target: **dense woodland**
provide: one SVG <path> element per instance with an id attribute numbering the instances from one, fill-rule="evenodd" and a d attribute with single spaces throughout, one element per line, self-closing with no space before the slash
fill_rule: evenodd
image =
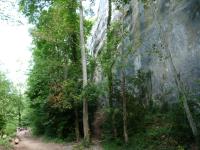
<path id="1" fill-rule="evenodd" d="M 85 10 L 81 0 L 20 0 L 19 4 L 21 12 L 28 18 L 30 23 L 34 25 L 30 32 L 33 38 L 33 46 L 32 50 L 33 60 L 29 73 L 28 84 L 28 88 L 24 94 L 20 94 L 20 90 L 14 87 L 6 78 L 4 74 L 0 73 L 0 136 L 8 135 L 12 137 L 16 127 L 30 127 L 34 135 L 43 137 L 51 140 L 58 139 L 66 142 L 75 142 L 79 143 L 85 147 L 89 147 L 95 141 L 99 141 L 104 150 L 188 150 L 199 149 L 199 143 L 200 115 L 199 108 L 200 104 L 199 97 L 192 97 L 187 90 L 188 89 L 182 81 L 171 56 L 170 50 L 166 52 L 168 54 L 178 95 L 176 102 L 171 104 L 164 100 L 165 95 L 161 95 L 159 98 L 162 103 L 157 103 L 152 98 L 147 86 L 148 80 L 151 75 L 151 71 L 138 70 L 137 74 L 127 75 L 126 70 L 127 53 L 122 49 L 125 48 L 123 40 L 126 36 L 123 19 L 113 22 L 111 21 L 112 15 L 112 7 L 114 6 L 122 12 L 125 5 L 135 1 L 123 0 L 108 0 L 108 11 L 106 40 L 100 54 L 95 58 L 86 46 L 86 41 L 90 35 L 94 20 L 90 19 L 90 13 L 85 13 L 92 10 Z M 95 69 L 100 66 L 102 69 L 103 80 L 95 82 Z M 152 2 L 145 0 L 141 1 L 146 5 Z M 119 49 L 120 44 L 122 48 L 121 52 Z M 90 1 L 91 5 L 96 2 Z M 130 53 L 134 50 L 130 48 Z M 149 55 L 156 55 L 152 53 Z"/>

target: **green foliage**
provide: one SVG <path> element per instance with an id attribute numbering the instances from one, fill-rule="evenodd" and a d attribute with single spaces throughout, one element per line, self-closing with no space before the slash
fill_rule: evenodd
<path id="1" fill-rule="evenodd" d="M 157 149 L 170 150 L 176 150 L 191 149 L 191 145 L 192 145 L 194 140 L 185 114 L 184 113 L 183 108 L 181 108 L 181 105 L 177 103 L 178 104 L 171 105 L 169 110 L 164 112 L 158 109 L 156 111 L 152 112 L 147 109 L 146 113 L 145 111 L 145 116 L 143 116 L 143 120 L 138 128 L 138 130 L 136 130 L 130 134 L 129 142 L 128 145 L 125 145 L 122 138 L 115 139 L 111 138 L 105 138 L 104 143 L 103 141 L 103 146 L 105 150 L 119 150 L 123 149 L 130 150 L 134 149 L 138 150 L 142 150 L 146 149 L 151 150 Z M 134 122 L 131 126 L 135 126 Z M 131 131 L 128 132 L 131 133 Z"/>
<path id="2" fill-rule="evenodd" d="M 146 113 L 147 113 L 143 105 L 137 102 L 133 97 L 129 97 L 127 103 L 127 111 L 128 127 L 129 133 L 130 135 L 134 135 L 136 132 L 141 131 L 144 129 L 144 122 Z"/>
<path id="3" fill-rule="evenodd" d="M 168 115 L 162 114 L 157 113 L 157 114 L 148 113 L 143 119 L 143 126 L 140 127 L 139 130 L 135 131 L 134 134 L 130 135 L 129 141 L 128 145 L 123 144 L 122 139 L 119 141 L 114 140 L 112 141 L 105 141 L 104 145 L 104 149 L 109 150 L 119 149 L 133 150 L 131 149 L 142 150 L 146 149 L 150 150 L 159 149 L 168 150 L 172 150 L 176 149 L 177 145 L 177 142 L 171 137 L 170 136 L 170 124 L 168 120 Z"/>
<path id="4" fill-rule="evenodd" d="M 29 75 L 27 92 L 29 112 L 26 112 L 25 120 L 23 124 L 30 124 L 33 128 L 33 132 L 37 135 L 44 135 L 48 137 L 70 141 L 75 139 L 75 120 L 81 125 L 82 119 L 82 101 L 84 97 L 88 100 L 89 116 L 89 123 L 91 127 L 95 119 L 95 112 L 100 108 L 97 100 L 100 98 L 105 99 L 109 99 L 109 106 L 106 105 L 104 109 L 105 116 L 103 125 L 101 124 L 104 148 L 110 150 L 125 149 L 148 150 L 161 149 L 165 150 L 183 149 L 192 143 L 193 139 L 186 117 L 182 108 L 178 105 L 172 108 L 167 105 L 163 104 L 161 108 L 157 108 L 152 100 L 150 88 L 151 76 L 151 71 L 138 70 L 134 75 L 126 75 L 126 71 L 127 57 L 130 52 L 129 48 L 122 53 L 124 47 L 123 42 L 126 32 L 122 33 L 123 25 L 118 21 L 109 26 L 108 25 L 107 40 L 99 55 L 98 60 L 88 55 L 87 66 L 89 84 L 82 89 L 82 78 L 79 36 L 79 17 L 77 13 L 78 1 L 70 0 L 20 0 L 21 9 L 25 15 L 29 17 L 30 21 L 35 25 L 31 32 L 34 40 L 33 57 L 33 65 Z M 2 115 L 0 112 L 0 130 L 8 130 L 13 131 L 14 127 L 6 122 L 8 117 L 7 113 L 12 116 L 16 115 L 17 109 L 12 109 L 11 99 L 19 106 L 23 106 L 23 102 L 19 100 L 19 95 L 14 92 L 16 94 L 10 94 L 14 90 L 10 87 L 10 83 L 6 80 L 4 76 L 0 76 L 0 100 L 2 111 Z M 123 116 L 120 74 L 120 71 L 124 68 L 125 76 L 125 96 L 127 100 L 127 118 L 128 122 L 127 127 L 130 138 L 130 142 L 125 146 L 122 140 L 123 136 Z M 98 64 L 103 70 L 104 80 L 99 84 L 94 83 L 94 74 Z M 85 20 L 84 25 L 85 39 L 90 33 L 93 22 Z M 130 2 L 130 0 L 114 0 L 120 8 L 123 5 Z M 75 148 L 82 149 L 90 143 L 84 142 Z M 146 7 L 152 2 L 149 0 L 141 0 Z M 113 137 L 113 129 L 115 125 L 117 137 Z M 199 113 L 193 111 L 197 119 L 199 119 Z M 82 125 L 79 128 L 81 136 L 83 132 Z M 76 113 L 81 116 L 79 119 Z M 165 99 L 163 95 L 160 99 Z M 108 101 L 104 100 L 105 104 Z M 156 49 L 155 53 L 158 54 Z"/>
<path id="5" fill-rule="evenodd" d="M 34 23 L 35 25 L 31 32 L 34 40 L 33 57 L 33 65 L 29 75 L 27 95 L 30 107 L 30 111 L 25 118 L 32 118 L 25 121 L 32 126 L 34 134 L 50 136 L 54 138 L 60 138 L 64 139 L 69 138 L 75 140 L 74 125 L 76 119 L 75 110 L 78 110 L 78 115 L 82 116 L 82 97 L 84 94 L 92 101 L 90 107 L 94 107 L 97 98 L 96 93 L 88 93 L 88 90 L 95 92 L 96 88 L 92 85 L 88 85 L 84 91 L 82 88 L 82 81 L 81 62 L 79 40 L 79 14 L 77 13 L 78 1 L 70 0 L 35 1 L 21 0 L 20 4 L 22 13 L 29 17 L 30 22 Z M 86 38 L 89 34 L 93 23 L 90 21 L 84 20 L 84 30 Z M 82 117 L 78 119 L 78 123 L 82 121 Z M 89 62 L 91 64 L 91 70 L 93 64 Z"/>
<path id="6" fill-rule="evenodd" d="M 9 141 L 9 137 L 7 137 L 3 139 L 1 137 L 0 140 L 0 149 L 7 150 L 12 150 L 13 148 Z"/>
<path id="7" fill-rule="evenodd" d="M 123 123 L 123 118 L 122 114 L 123 114 L 121 97 L 119 89 L 120 83 L 118 80 L 114 80 L 113 89 L 113 102 L 114 104 L 112 108 L 109 107 L 104 110 L 106 113 L 106 119 L 103 125 L 103 138 L 106 140 L 113 140 L 113 135 L 112 130 L 113 126 L 111 123 L 112 118 L 116 127 L 117 131 L 117 138 L 122 140 L 123 136 L 123 127 L 122 129 Z M 138 101 L 139 97 L 138 98 L 138 99 L 133 96 L 132 90 L 128 91 L 126 91 L 125 96 L 126 94 L 127 102 L 127 111 L 128 129 L 128 133 L 129 135 L 133 135 L 139 131 L 143 131 L 144 129 L 144 122 L 145 118 L 146 110 L 142 104 Z"/>
<path id="8" fill-rule="evenodd" d="M 188 143 L 192 143 L 190 142 L 194 141 L 192 131 L 190 129 L 186 115 L 184 112 L 183 106 L 178 105 L 180 104 L 175 104 L 175 107 L 174 105 L 171 111 L 172 123 L 171 135 L 181 144 Z"/>
<path id="9" fill-rule="evenodd" d="M 1 134 L 5 133 L 5 129 L 10 121 L 11 120 L 16 121 L 18 112 L 18 108 L 23 106 L 23 104 L 18 102 L 21 102 L 21 100 L 20 96 L 18 92 L 15 88 L 10 81 L 7 80 L 5 75 L 2 73 L 0 73 L 0 134 Z M 15 127 L 16 129 L 16 123 L 14 127 L 13 125 L 13 130 L 8 133 L 6 131 L 6 134 L 10 134 L 14 129 Z"/>
<path id="10" fill-rule="evenodd" d="M 119 30 L 121 28 L 121 24 L 118 22 L 114 22 L 111 26 L 109 31 L 108 32 L 108 40 L 105 46 L 102 50 L 99 59 L 100 57 L 100 61 L 104 72 L 108 77 L 108 74 L 112 72 L 113 67 L 118 58 L 118 57 L 120 54 L 118 48 L 118 46 L 122 38 L 121 34 Z"/>
<path id="11" fill-rule="evenodd" d="M 19 108 L 23 107 L 23 104 L 19 102 L 23 101 L 22 100 L 19 93 L 9 80 L 7 80 L 5 75 L 2 73 L 0 73 L 0 148 L 3 147 L 3 149 L 11 149 L 11 146 L 9 141 L 11 136 L 15 135 L 17 123 L 18 113 Z"/>
<path id="12" fill-rule="evenodd" d="M 88 59 L 88 67 L 87 65 L 88 78 L 89 82 L 93 82 L 95 70 L 97 66 L 97 61 L 96 63 L 97 60 L 91 56 L 89 54 Z"/>
<path id="13" fill-rule="evenodd" d="M 87 84 L 87 85 L 82 91 L 82 97 L 86 98 L 88 101 L 96 101 L 98 98 L 100 94 L 100 92 L 98 88 L 98 84 L 92 83 L 91 83 Z"/>
<path id="14" fill-rule="evenodd" d="M 1 133 L 5 126 L 6 122 L 3 116 L 1 114 L 0 117 L 0 133 Z"/>

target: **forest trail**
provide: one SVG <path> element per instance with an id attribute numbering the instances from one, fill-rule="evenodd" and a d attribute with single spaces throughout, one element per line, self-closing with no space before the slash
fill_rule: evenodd
<path id="1" fill-rule="evenodd" d="M 14 150 L 75 150 L 72 148 L 76 145 L 73 143 L 65 144 L 51 143 L 53 142 L 49 143 L 46 143 L 39 138 L 34 138 L 29 135 L 31 134 L 27 134 L 26 131 L 23 131 L 19 133 L 18 136 L 20 139 L 20 140 L 19 144 L 15 145 L 14 146 Z M 92 146 L 88 149 L 86 150 L 102 150 L 101 146 L 99 145 L 95 145 L 93 146 Z"/>

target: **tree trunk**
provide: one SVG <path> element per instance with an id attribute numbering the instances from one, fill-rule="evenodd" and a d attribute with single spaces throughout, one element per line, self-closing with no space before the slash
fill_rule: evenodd
<path id="1" fill-rule="evenodd" d="M 108 31 L 111 24 L 112 12 L 112 0 L 108 0 L 108 13 L 107 26 Z"/>
<path id="2" fill-rule="evenodd" d="M 82 64 L 83 80 L 83 89 L 87 84 L 87 69 L 85 49 L 84 33 L 83 20 L 83 11 L 82 0 L 80 0 L 80 42 L 81 50 Z M 88 114 L 88 103 L 86 98 L 83 98 L 83 124 L 84 136 L 84 140 L 88 142 L 89 142 L 89 131 Z"/>
<path id="3" fill-rule="evenodd" d="M 198 132 L 196 124 L 192 116 L 190 109 L 188 105 L 188 102 L 186 94 L 185 88 L 183 84 L 178 76 L 178 73 L 173 61 L 170 49 L 166 48 L 168 49 L 169 61 L 172 67 L 172 68 L 174 75 L 175 80 L 179 93 L 179 97 L 182 98 L 184 108 L 189 124 L 191 129 L 196 141 L 197 145 L 199 146 Z"/>
<path id="4" fill-rule="evenodd" d="M 113 106 L 113 84 L 112 65 L 110 65 L 110 67 L 107 73 L 108 80 L 108 84 L 109 92 L 108 90 L 109 98 L 108 96 L 109 101 L 109 105 L 111 112 L 111 121 L 113 132 L 114 137 L 116 138 L 117 136 L 117 129 L 115 123 L 115 114 Z M 107 55 L 109 55 L 110 60 L 112 56 L 111 55 L 109 43 L 111 37 L 109 35 L 111 23 L 112 13 L 112 0 L 108 0 L 108 11 L 107 26 Z"/>
<path id="5" fill-rule="evenodd" d="M 79 126 L 79 118 L 77 106 L 75 106 L 75 130 L 76 138 L 76 142 L 79 142 L 80 141 L 80 137 Z"/>
<path id="6" fill-rule="evenodd" d="M 123 69 L 121 72 L 121 94 L 123 105 L 123 125 L 124 139 L 125 143 L 128 143 L 128 139 L 127 126 L 127 101 L 125 93 L 125 74 Z"/>
<path id="7" fill-rule="evenodd" d="M 20 107 L 21 107 L 19 103 L 18 110 L 18 126 L 21 127 L 21 111 Z"/>
<path id="8" fill-rule="evenodd" d="M 117 135 L 117 129 L 115 123 L 115 114 L 113 104 L 113 100 L 112 102 L 113 98 L 113 83 L 112 72 L 112 68 L 109 69 L 111 69 L 108 74 L 108 84 L 109 92 L 108 90 L 109 98 L 108 96 L 110 110 L 111 114 L 110 112 L 111 116 L 111 122 L 113 131 L 113 135 L 116 139 Z"/>
<path id="9" fill-rule="evenodd" d="M 111 23 L 112 11 L 112 5 L 111 0 L 108 0 L 108 12 L 107 27 L 107 53 L 109 56 L 111 60 L 112 55 L 111 57 L 111 55 L 109 47 L 110 47 L 109 45 L 110 37 L 109 35 Z M 107 74 L 108 78 L 108 82 L 109 94 L 109 104 L 112 109 L 112 103 L 113 89 L 113 85 L 112 70 L 112 66 L 111 64 Z"/>
<path id="10" fill-rule="evenodd" d="M 113 109 L 111 114 L 112 116 L 112 121 L 111 119 L 112 123 L 113 133 L 114 138 L 117 138 L 118 132 L 116 127 L 115 118 L 116 117 L 115 112 Z"/>
<path id="11" fill-rule="evenodd" d="M 124 140 L 126 144 L 128 143 L 128 139 L 127 126 L 127 101 L 125 87 L 126 83 L 125 82 L 125 73 L 124 66 L 122 65 L 121 68 L 121 95 L 123 107 L 123 126 Z M 125 47 L 124 42 L 124 19 L 125 15 L 124 8 L 124 3 L 123 6 L 122 11 L 123 9 L 122 24 L 121 35 L 122 41 L 121 56 L 121 64 L 122 64 L 124 64 L 124 45 Z"/>
<path id="12" fill-rule="evenodd" d="M 187 98 L 186 93 L 187 93 L 185 89 L 184 85 L 179 77 L 177 70 L 173 61 L 171 52 L 169 48 L 169 47 L 168 43 L 166 43 L 166 49 L 167 57 L 169 57 L 169 62 L 172 68 L 173 74 L 177 88 L 178 88 L 179 96 L 182 100 L 185 113 L 186 113 L 187 119 L 189 123 L 191 129 L 194 137 L 196 141 L 198 148 L 199 150 L 199 139 L 198 135 L 199 136 L 196 124 L 192 116 L 192 114 L 189 107 Z M 162 37 L 164 42 L 166 42 L 169 40 L 166 38 L 170 36 L 167 35 L 172 32 L 168 31 L 166 34 L 166 32 L 162 30 L 161 24 L 159 23 L 161 29 Z M 171 24 L 169 19 L 170 26 L 173 27 L 172 22 Z M 173 3 L 171 7 L 173 10 Z M 174 11 L 170 11 L 171 13 Z"/>
<path id="13" fill-rule="evenodd" d="M 22 124 L 21 123 L 21 119 L 22 121 L 21 117 L 22 103 L 22 96 L 20 91 L 20 99 L 18 99 L 18 125 L 20 128 Z"/>

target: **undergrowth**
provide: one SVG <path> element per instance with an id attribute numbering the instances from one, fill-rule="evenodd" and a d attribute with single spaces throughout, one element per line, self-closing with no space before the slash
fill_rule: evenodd
<path id="1" fill-rule="evenodd" d="M 13 148 L 9 140 L 11 139 L 8 137 L 4 138 L 0 138 L 0 150 L 3 150 L 1 149 L 6 150 L 11 150 Z"/>
<path id="2" fill-rule="evenodd" d="M 170 109 L 170 111 L 166 112 L 159 111 L 155 112 L 149 112 L 145 115 L 144 120 L 144 125 L 141 130 L 138 130 L 134 133 L 129 134 L 129 143 L 125 145 L 122 138 L 110 138 L 108 137 L 107 139 L 103 140 L 103 148 L 106 150 L 187 150 L 191 149 L 191 145 L 193 144 L 194 139 L 192 138 L 192 134 L 190 131 L 189 125 L 188 125 L 186 117 L 183 110 L 180 106 L 176 105 L 178 106 L 173 107 L 176 109 Z"/>

